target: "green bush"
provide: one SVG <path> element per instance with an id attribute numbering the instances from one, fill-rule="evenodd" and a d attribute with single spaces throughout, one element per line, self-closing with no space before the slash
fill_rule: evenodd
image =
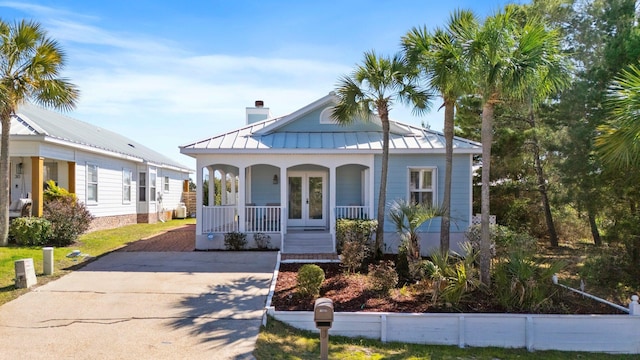
<path id="1" fill-rule="evenodd" d="M 265 250 L 270 248 L 271 246 L 270 242 L 271 238 L 270 235 L 263 233 L 253 233 L 253 238 L 256 244 L 256 247 L 259 249 Z"/>
<path id="2" fill-rule="evenodd" d="M 71 198 L 76 201 L 76 195 L 63 188 L 56 185 L 55 181 L 50 180 L 46 182 L 46 188 L 43 193 L 44 200 L 45 202 L 56 199 L 61 198 Z"/>
<path id="3" fill-rule="evenodd" d="M 238 232 L 229 232 L 224 234 L 224 242 L 226 250 L 241 250 L 245 249 L 246 245 L 247 245 L 246 234 Z"/>
<path id="4" fill-rule="evenodd" d="M 398 274 L 395 269 L 392 261 L 380 261 L 377 265 L 370 264 L 368 268 L 368 277 L 370 288 L 375 291 L 378 291 L 385 294 L 398 285 Z"/>
<path id="5" fill-rule="evenodd" d="M 462 256 L 455 253 L 447 254 L 443 255 L 438 252 L 432 254 L 431 259 L 423 262 L 423 272 L 432 280 L 433 296 L 432 300 L 436 302 L 443 299 L 447 304 L 457 306 L 463 298 L 471 292 L 477 289 L 480 285 L 478 270 L 475 266 L 477 253 L 472 251 L 470 243 L 465 243 L 464 248 L 466 256 Z"/>
<path id="6" fill-rule="evenodd" d="M 355 241 L 364 244 L 371 249 L 372 243 L 372 236 L 375 232 L 377 225 L 377 220 L 353 219 L 338 219 L 336 222 L 336 245 L 338 254 L 342 253 L 343 244 L 348 241 Z"/>
<path id="7" fill-rule="evenodd" d="M 363 268 L 365 260 L 369 252 L 369 249 L 366 244 L 364 244 L 358 241 L 350 241 L 348 240 L 343 243 L 341 258 L 341 266 L 345 268 L 347 272 L 352 273 L 358 272 Z"/>
<path id="8" fill-rule="evenodd" d="M 325 278 L 325 274 L 323 270 L 318 265 L 312 264 L 304 264 L 299 270 L 297 276 L 297 291 L 302 297 L 313 296 L 313 297 L 318 296 L 321 285 Z"/>
<path id="9" fill-rule="evenodd" d="M 39 246 L 49 244 L 53 234 L 51 222 L 43 218 L 33 217 L 20 217 L 13 220 L 10 225 L 9 234 L 15 240 L 18 245 L 33 246 Z"/>
<path id="10" fill-rule="evenodd" d="M 406 242 L 404 241 L 398 246 L 398 254 L 396 258 L 396 262 L 395 265 L 399 278 L 401 282 L 406 283 L 413 282 L 414 280 L 410 274 L 409 268 L 409 264 L 407 255 L 408 251 Z"/>
<path id="11" fill-rule="evenodd" d="M 74 196 L 58 196 L 50 199 L 44 202 L 43 211 L 43 217 L 51 223 L 53 232 L 52 239 L 53 246 L 67 246 L 77 241 L 80 235 L 88 230 L 93 219 L 94 218 L 83 203 L 76 201 Z"/>
<path id="12" fill-rule="evenodd" d="M 503 257 L 507 257 L 512 251 L 517 250 L 525 254 L 533 254 L 536 249 L 536 239 L 531 236 L 527 233 L 514 231 L 505 226 L 499 225 L 490 225 L 490 231 L 491 243 L 490 247 L 492 256 Z M 481 231 L 481 225 L 477 224 L 469 227 L 465 233 L 465 237 L 469 242 L 476 253 L 480 251 Z"/>

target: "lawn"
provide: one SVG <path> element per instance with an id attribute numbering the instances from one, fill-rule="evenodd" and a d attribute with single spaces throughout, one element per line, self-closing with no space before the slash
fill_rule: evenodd
<path id="1" fill-rule="evenodd" d="M 114 229 L 96 231 L 82 235 L 77 243 L 71 246 L 54 249 L 54 275 L 45 276 L 43 272 L 43 266 L 42 262 L 43 254 L 41 247 L 24 247 L 16 246 L 0 247 L 0 305 L 12 300 L 30 290 L 26 289 L 16 289 L 14 285 L 15 270 L 14 261 L 25 258 L 33 258 L 35 270 L 38 280 L 38 284 L 42 284 L 57 278 L 69 272 L 72 267 L 92 258 L 98 257 L 135 241 L 149 237 L 183 225 L 195 223 L 195 219 L 187 219 L 181 220 L 176 219 L 163 223 L 129 225 Z M 65 256 L 75 250 L 89 256 L 71 259 Z"/>
<path id="2" fill-rule="evenodd" d="M 379 341 L 357 338 L 356 339 L 338 336 L 332 336 L 329 330 L 329 359 L 351 359 L 355 360 L 374 359 L 440 359 L 444 360 L 449 359 L 463 360 L 470 359 L 476 360 L 513 359 L 531 360 L 538 359 L 581 359 L 581 360 L 637 359 L 637 355 L 616 355 L 579 352 L 543 351 L 529 352 L 524 349 L 481 348 L 467 348 L 463 349 L 453 346 L 433 346 L 399 343 L 383 343 Z M 276 320 L 269 318 L 267 326 L 261 329 L 253 355 L 259 360 L 266 359 L 285 359 L 289 360 L 304 359 L 318 359 L 320 355 L 319 334 L 310 332 L 298 330 Z"/>

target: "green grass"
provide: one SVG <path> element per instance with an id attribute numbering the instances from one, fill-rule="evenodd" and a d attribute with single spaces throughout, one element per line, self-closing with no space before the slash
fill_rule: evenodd
<path id="1" fill-rule="evenodd" d="M 419 359 L 464 360 L 468 359 L 479 360 L 516 359 L 529 360 L 548 359 L 552 360 L 579 359 L 583 360 L 637 359 L 637 355 L 615 355 L 595 353 L 575 352 L 545 351 L 529 352 L 524 349 L 480 348 L 467 348 L 463 349 L 453 346 L 433 346 L 397 343 L 387 343 L 366 339 L 355 339 L 338 336 L 332 336 L 329 330 L 329 359 L 363 360 L 368 359 Z M 253 355 L 259 360 L 266 359 L 318 359 L 320 355 L 319 334 L 295 329 L 270 317 L 267 326 L 261 329 Z"/>
<path id="2" fill-rule="evenodd" d="M 77 243 L 71 246 L 54 249 L 54 275 L 43 276 L 43 266 L 42 262 L 43 254 L 41 247 L 30 247 L 16 246 L 0 247 L 0 305 L 12 300 L 28 291 L 27 289 L 16 289 L 14 285 L 15 274 L 14 261 L 25 258 L 33 258 L 35 270 L 38 280 L 38 284 L 42 284 L 57 278 L 69 272 L 75 266 L 80 264 L 87 259 L 95 258 L 138 240 L 143 239 L 179 226 L 195 223 L 195 219 L 187 219 L 181 220 L 176 219 L 163 223 L 129 225 L 114 229 L 96 231 L 82 235 Z M 79 259 L 70 259 L 65 256 L 73 250 L 79 250 L 84 254 L 90 257 Z"/>

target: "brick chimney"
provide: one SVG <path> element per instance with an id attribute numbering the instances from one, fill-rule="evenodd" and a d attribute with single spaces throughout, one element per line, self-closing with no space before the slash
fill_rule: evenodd
<path id="1" fill-rule="evenodd" d="M 246 123 L 247 125 L 261 121 L 269 118 L 272 116 L 270 112 L 269 108 L 264 107 L 264 101 L 260 100 L 255 100 L 255 107 L 246 107 Z"/>

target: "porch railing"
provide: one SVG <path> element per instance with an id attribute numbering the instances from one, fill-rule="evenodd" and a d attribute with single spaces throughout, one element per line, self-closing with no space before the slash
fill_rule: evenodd
<path id="1" fill-rule="evenodd" d="M 365 206 L 336 206 L 335 211 L 336 219 L 370 219 L 369 212 L 369 208 Z"/>
<path id="2" fill-rule="evenodd" d="M 281 232 L 282 206 L 246 206 L 245 209 L 245 227 L 247 232 L 262 232 L 266 233 L 275 232 Z"/>
<path id="3" fill-rule="evenodd" d="M 207 233 L 211 232 L 220 233 L 233 232 L 238 231 L 237 210 L 236 205 L 231 206 L 203 206 L 203 211 L 202 222 L 203 226 L 202 229 L 203 233 Z"/>

